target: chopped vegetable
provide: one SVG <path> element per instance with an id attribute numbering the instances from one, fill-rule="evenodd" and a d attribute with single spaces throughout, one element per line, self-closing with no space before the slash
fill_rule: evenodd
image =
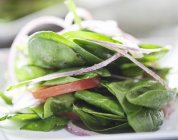
<path id="1" fill-rule="evenodd" d="M 69 93 L 82 90 L 87 89 L 93 88 L 99 86 L 100 82 L 99 78 L 91 78 L 89 79 L 85 79 L 77 81 L 75 81 L 73 82 L 60 85 L 49 87 L 37 90 L 38 91 L 33 92 L 34 97 L 40 99 L 45 99 L 50 97 L 59 95 L 67 93 Z"/>

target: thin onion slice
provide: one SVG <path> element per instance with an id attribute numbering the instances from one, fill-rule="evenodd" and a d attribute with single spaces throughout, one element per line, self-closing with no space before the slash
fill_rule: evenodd
<path id="1" fill-rule="evenodd" d="M 147 54 L 160 51 L 162 49 L 157 48 L 159 49 L 150 49 L 136 48 L 130 47 L 127 45 L 123 44 L 119 44 L 111 42 L 102 41 L 96 40 L 88 40 L 96 43 L 100 43 L 98 44 L 103 45 L 106 47 L 108 47 L 108 49 L 112 49 L 110 48 L 114 49 L 118 49 L 119 48 L 124 50 L 136 52 L 141 53 Z"/>
<path id="2" fill-rule="evenodd" d="M 127 53 L 126 53 L 122 50 L 119 48 L 123 47 L 121 48 L 124 49 L 124 46 L 122 46 L 119 44 L 113 43 L 102 41 L 90 40 L 92 41 L 109 49 L 115 50 L 115 51 L 128 58 L 129 59 L 139 67 L 142 69 L 148 74 L 164 86 L 165 86 L 165 88 L 169 89 L 167 83 L 158 75 L 153 71 L 152 70 L 148 68 L 133 57 Z M 128 47 L 129 49 L 128 45 L 126 49 L 128 52 Z"/>
<path id="3" fill-rule="evenodd" d="M 38 83 L 44 81 L 50 80 L 62 77 L 67 76 L 82 75 L 81 74 L 97 70 L 102 68 L 108 65 L 123 55 L 119 54 L 121 53 L 118 53 L 109 58 L 99 63 L 89 67 L 85 68 L 81 68 L 81 69 L 68 72 L 59 73 L 55 73 L 40 77 L 32 80 L 29 84 L 29 85 L 32 84 Z"/>
<path id="4" fill-rule="evenodd" d="M 79 127 L 70 121 L 69 121 L 67 125 L 67 130 L 71 133 L 78 136 L 88 136 L 97 135 L 98 133 L 91 131 L 83 129 Z"/>

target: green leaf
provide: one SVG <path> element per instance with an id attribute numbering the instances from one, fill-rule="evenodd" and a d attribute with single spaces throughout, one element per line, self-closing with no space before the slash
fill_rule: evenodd
<path id="1" fill-rule="evenodd" d="M 53 53 L 55 53 L 55 55 L 58 55 L 57 58 L 59 57 L 59 59 L 65 59 L 69 61 L 68 58 L 73 56 L 69 56 L 70 51 L 68 52 L 69 49 L 71 49 L 76 53 L 75 55 L 77 60 L 72 62 L 75 67 L 84 65 L 86 62 L 86 65 L 90 65 L 101 62 L 102 60 L 91 53 L 90 53 L 72 41 L 68 40 L 70 39 L 63 38 L 65 37 L 64 35 L 60 35 L 56 33 L 52 32 L 40 32 L 38 33 L 33 35 L 30 40 L 33 40 L 31 39 L 36 38 L 39 44 L 39 48 L 42 52 L 44 48 L 40 43 L 42 43 L 39 39 L 38 41 L 39 37 L 41 39 L 49 40 L 51 42 L 55 42 L 59 44 L 63 44 L 64 51 L 65 49 L 66 51 L 64 52 L 59 52 L 63 54 L 61 55 L 60 53 L 60 56 L 56 50 L 54 52 L 53 48 L 51 51 L 51 44 L 49 43 L 48 42 L 49 46 L 46 46 L 52 54 L 53 55 L 49 57 L 55 57 Z M 49 54 L 46 55 L 47 52 L 48 54 L 48 50 L 47 49 L 44 53 L 44 57 L 40 58 L 43 59 L 48 58 Z M 34 58 L 34 62 L 36 59 L 37 58 Z M 33 47 L 32 50 L 31 48 L 32 52 L 33 52 Z M 35 50 L 35 46 L 33 46 L 34 48 Z M 57 49 L 60 51 L 59 48 Z M 68 47 L 68 49 L 65 48 Z M 73 52 L 72 54 L 74 55 Z M 82 61 L 81 59 L 82 56 Z M 65 65 L 66 67 L 66 64 Z"/>
<path id="2" fill-rule="evenodd" d="M 102 83 L 102 85 L 106 87 L 118 100 L 125 112 L 125 113 L 129 114 L 128 113 L 134 112 L 141 109 L 141 107 L 139 106 L 134 105 L 127 101 L 129 100 L 126 99 L 126 95 L 129 90 L 133 87 L 134 83 L 134 81 L 130 80 L 124 82 L 123 81 L 119 82 L 106 83 Z"/>
<path id="3" fill-rule="evenodd" d="M 29 57 L 30 57 L 32 61 L 31 63 L 37 66 L 39 66 L 45 68 L 65 68 L 75 66 L 80 66 L 84 64 L 84 62 L 75 52 L 71 47 L 69 41 L 60 35 L 56 33 L 47 31 L 49 32 L 39 32 L 31 36 L 28 43 L 28 47 Z"/>
<path id="4" fill-rule="evenodd" d="M 11 120 L 16 121 L 26 121 L 39 119 L 39 116 L 36 114 L 17 114 L 8 118 Z"/>
<path id="5" fill-rule="evenodd" d="M 92 42 L 88 40 L 80 39 L 75 39 L 74 42 L 79 45 L 79 46 L 83 48 L 89 52 L 93 54 L 99 58 L 102 59 L 106 59 L 112 56 L 113 54 L 114 56 L 114 51 L 112 51 L 102 46 Z"/>
<path id="6" fill-rule="evenodd" d="M 43 118 L 44 114 L 44 104 L 41 104 L 37 106 L 29 109 L 31 109 L 31 110 L 41 118 Z"/>
<path id="7" fill-rule="evenodd" d="M 82 100 L 88 103 L 104 110 L 120 116 L 124 118 L 125 116 L 123 111 L 122 108 L 119 103 L 117 103 L 114 99 L 104 96 L 101 94 L 94 92 L 92 92 L 84 90 L 82 91 L 78 91 L 75 93 L 75 97 L 78 99 Z"/>
<path id="8" fill-rule="evenodd" d="M 103 118 L 110 120 L 115 120 L 123 122 L 126 122 L 126 119 L 120 118 L 122 117 L 114 114 L 112 114 L 108 113 L 99 111 L 97 111 L 88 107 L 81 107 L 81 110 L 86 113 L 91 114 L 91 115 Z"/>
<path id="9" fill-rule="evenodd" d="M 150 44 L 143 43 L 139 45 L 140 48 L 149 49 L 160 49 L 160 51 L 155 52 L 148 54 L 144 55 L 144 57 L 138 60 L 145 62 L 154 62 L 162 58 L 169 50 L 168 48 L 162 47 L 157 45 L 151 44 Z"/>
<path id="10" fill-rule="evenodd" d="M 53 117 L 50 117 L 45 119 L 35 120 L 27 123 L 23 126 L 20 128 L 24 130 L 41 131 L 49 131 L 51 130 L 64 128 L 67 124 L 68 120 L 66 118 L 51 116 Z"/>
<path id="11" fill-rule="evenodd" d="M 7 104 L 12 105 L 12 100 L 4 94 L 5 93 L 0 92 L 0 96 Z"/>
<path id="12" fill-rule="evenodd" d="M 46 100 L 44 106 L 44 116 L 42 117 L 46 118 L 56 114 L 60 112 L 67 112 L 72 111 L 72 106 L 75 100 L 74 96 L 72 95 L 74 94 L 71 94 L 67 93 L 69 94 L 60 95 L 55 97 L 51 97 Z"/>
<path id="13" fill-rule="evenodd" d="M 68 76 L 67 77 L 63 77 L 51 80 L 47 81 L 42 84 L 44 86 L 50 86 L 63 84 L 76 81 L 80 80 L 80 79 Z"/>
<path id="14" fill-rule="evenodd" d="M 143 85 L 135 87 L 128 92 L 126 96 L 127 100 L 131 103 L 135 105 L 143 106 L 146 107 L 156 109 L 161 109 L 163 107 L 172 100 L 175 95 L 174 91 L 169 91 L 165 89 L 159 83 L 153 82 L 149 82 L 145 85 Z"/>
<path id="15" fill-rule="evenodd" d="M 158 130 L 163 123 L 164 117 L 164 116 L 163 112 L 156 110 L 145 109 L 147 108 L 143 109 L 135 113 L 130 114 L 128 117 L 128 119 L 129 123 L 136 132 L 145 132 Z"/>
<path id="16" fill-rule="evenodd" d="M 118 131 L 129 127 L 127 122 L 119 122 L 115 120 L 114 121 L 112 120 L 104 119 L 103 117 L 95 116 L 92 115 L 81 110 L 79 107 L 75 106 L 73 108 L 75 113 L 76 112 L 80 117 L 80 118 L 85 125 L 85 126 L 91 130 L 101 132 L 106 132 L 111 131 L 118 130 Z"/>
<path id="17" fill-rule="evenodd" d="M 66 32 L 62 34 L 63 36 L 70 40 L 80 39 L 85 40 L 96 40 L 105 41 L 119 43 L 121 42 L 112 39 L 112 38 L 102 34 L 97 33 L 90 31 L 84 31 L 78 30 L 80 31 L 72 31 Z"/>
<path id="18" fill-rule="evenodd" d="M 27 65 L 24 65 L 24 66 L 17 68 L 16 69 L 16 75 L 18 80 L 21 81 L 29 80 L 37 78 L 41 76 L 47 75 L 48 74 L 54 71 L 47 69 L 45 69 L 40 67 Z"/>
<path id="19" fill-rule="evenodd" d="M 121 66 L 122 73 L 124 76 L 131 77 L 136 77 L 141 76 L 145 73 L 144 72 L 141 68 L 136 65 L 132 63 L 126 63 L 122 65 Z"/>

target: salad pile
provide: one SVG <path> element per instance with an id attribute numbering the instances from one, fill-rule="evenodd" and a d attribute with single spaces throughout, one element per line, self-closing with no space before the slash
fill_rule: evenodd
<path id="1" fill-rule="evenodd" d="M 164 119 L 172 112 L 166 107 L 175 101 L 176 94 L 176 90 L 169 88 L 165 78 L 169 72 L 170 68 L 161 68 L 158 62 L 169 50 L 169 48 L 152 44 L 143 43 L 119 29 L 114 21 L 99 21 L 91 19 L 91 15 L 83 9 L 76 10 L 74 3 L 70 0 L 66 3 L 71 11 L 66 17 L 65 20 L 53 17 L 43 17 L 35 20 L 25 26 L 14 41 L 11 49 L 9 61 L 9 80 L 12 84 L 5 92 L 0 94 L 0 118 L 1 122 L 10 121 L 16 124 L 16 128 L 20 129 L 38 131 L 50 131 L 65 128 L 72 133 L 78 135 L 93 135 L 99 133 L 145 132 L 158 130 L 164 122 Z M 43 24 L 48 24 L 50 23 L 58 25 L 64 28 L 61 32 L 43 31 L 37 32 L 29 36 L 29 32 L 34 28 Z M 81 21 L 80 16 L 85 20 Z"/>

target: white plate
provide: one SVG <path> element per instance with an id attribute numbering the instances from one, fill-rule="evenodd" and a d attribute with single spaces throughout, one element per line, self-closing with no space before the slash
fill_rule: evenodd
<path id="1" fill-rule="evenodd" d="M 167 140 L 174 139 L 178 139 L 178 118 L 177 120 L 178 112 L 178 103 L 177 103 L 175 112 L 170 116 L 169 120 L 166 120 L 160 130 L 155 132 L 143 133 L 131 133 L 119 134 L 101 135 L 86 137 L 81 137 L 75 136 L 66 131 L 65 129 L 53 132 L 43 132 L 25 131 L 9 130 L 5 129 L 1 129 L 0 132 L 0 140 L 56 140 L 58 139 L 67 140 L 115 140 L 121 139 L 122 140 L 135 140 L 148 139 L 152 140 L 159 139 L 163 139 Z M 167 66 L 172 67 L 174 68 L 169 77 L 171 87 L 172 86 L 176 86 L 175 81 L 178 77 L 178 72 L 177 74 L 178 67 L 177 63 L 178 57 L 178 47 L 174 47 L 172 51 L 168 54 L 163 64 Z M 6 66 L 8 51 L 7 49 L 0 49 L 0 63 L 1 69 L 0 67 L 1 76 L 3 76 L 6 74 L 2 74 L 6 69 L 5 65 Z M 158 42 L 162 42 L 164 40 L 165 42 L 166 38 L 164 37 L 160 37 L 159 39 L 158 37 Z M 154 41 L 153 38 L 141 39 L 143 40 L 147 40 Z M 1 83 L 3 82 L 4 84 L 4 80 L 0 77 Z"/>

